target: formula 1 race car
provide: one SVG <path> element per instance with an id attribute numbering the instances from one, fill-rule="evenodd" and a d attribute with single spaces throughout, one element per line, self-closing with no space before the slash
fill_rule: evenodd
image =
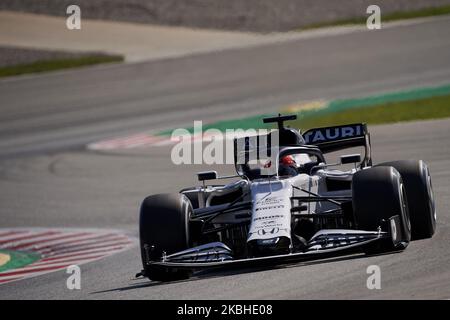
<path id="1" fill-rule="evenodd" d="M 263 119 L 265 123 L 278 123 L 278 128 L 263 136 L 234 138 L 235 181 L 227 184 L 206 185 L 206 181 L 230 177 L 219 177 L 216 171 L 198 172 L 200 186 L 184 189 L 174 194 L 158 194 L 147 197 L 140 207 L 140 242 L 143 270 L 140 274 L 152 280 L 165 281 L 188 278 L 194 270 L 224 266 L 257 266 L 332 257 L 338 255 L 361 253 L 372 254 L 404 250 L 410 241 L 433 237 L 436 225 L 436 211 L 429 168 L 422 160 L 401 160 L 372 165 L 370 135 L 364 123 L 313 129 L 303 132 L 283 126 L 285 121 L 297 119 L 295 115 L 283 116 Z M 338 163 L 327 164 L 324 154 L 352 147 L 364 148 L 364 156 L 353 154 L 340 156 Z"/>

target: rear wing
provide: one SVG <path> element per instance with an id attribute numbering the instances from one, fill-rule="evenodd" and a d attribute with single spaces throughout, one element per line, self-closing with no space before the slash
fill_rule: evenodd
<path id="1" fill-rule="evenodd" d="M 306 144 L 317 146 L 323 153 L 328 153 L 353 147 L 363 146 L 365 149 L 365 156 L 360 166 L 372 166 L 370 136 L 366 124 L 362 123 L 357 123 L 355 124 L 350 124 L 338 126 L 315 128 L 308 130 L 302 134 Z"/>

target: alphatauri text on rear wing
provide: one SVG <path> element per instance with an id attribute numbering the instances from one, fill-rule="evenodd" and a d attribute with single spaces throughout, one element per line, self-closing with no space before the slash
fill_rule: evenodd
<path id="1" fill-rule="evenodd" d="M 356 123 L 354 124 L 349 124 L 337 126 L 314 128 L 308 130 L 302 134 L 304 139 L 307 144 L 317 146 L 323 153 L 327 153 L 349 148 L 361 146 L 365 148 L 365 156 L 362 163 L 363 166 L 368 166 L 372 165 L 371 154 L 370 135 L 368 131 L 366 123 Z"/>

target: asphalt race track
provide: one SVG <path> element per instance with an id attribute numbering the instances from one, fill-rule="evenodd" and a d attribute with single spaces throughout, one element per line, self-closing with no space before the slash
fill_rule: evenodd
<path id="1" fill-rule="evenodd" d="M 301 100 L 361 96 L 394 90 L 450 83 L 450 17 L 444 17 L 406 26 L 283 43 L 263 47 L 229 51 L 149 63 L 103 67 L 0 80 L 0 227 L 55 227 L 119 229 L 132 236 L 137 236 L 139 202 L 148 194 L 175 191 L 195 183 L 194 172 L 201 168 L 192 166 L 178 167 L 170 163 L 170 147 L 155 147 L 142 152 L 97 153 L 84 150 L 85 144 L 99 139 L 146 130 L 188 125 L 194 120 L 208 121 L 272 111 L 283 105 Z M 0 299 L 231 299 L 392 298 L 450 298 L 450 215 L 448 209 L 450 205 L 450 119 L 371 127 L 374 162 L 397 159 L 423 159 L 429 164 L 437 203 L 438 219 L 437 233 L 433 239 L 413 242 L 404 253 L 370 257 L 359 256 L 316 263 L 291 265 L 269 270 L 243 270 L 206 272 L 186 281 L 163 284 L 133 277 L 141 269 L 138 247 L 82 265 L 82 290 L 67 290 L 66 285 L 67 274 L 62 271 L 0 285 Z M 373 264 L 379 265 L 382 273 L 382 290 L 368 290 L 366 268 Z"/>

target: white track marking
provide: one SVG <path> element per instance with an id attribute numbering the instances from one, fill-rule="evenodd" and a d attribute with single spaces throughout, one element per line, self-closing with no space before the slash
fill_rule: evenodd
<path id="1" fill-rule="evenodd" d="M 126 240 L 128 237 L 120 237 L 116 235 L 112 235 L 104 238 L 93 237 L 77 242 L 68 243 L 59 245 L 54 243 L 51 247 L 46 246 L 36 247 L 33 251 L 37 251 L 42 254 L 47 254 L 51 252 L 55 254 L 59 253 L 61 251 L 73 249 L 79 247 L 85 247 L 89 245 L 98 244 L 104 244 L 108 242 L 122 240 Z"/>
<path id="2" fill-rule="evenodd" d="M 76 233 L 71 233 L 67 235 L 70 235 L 71 237 L 60 239 L 61 235 L 57 236 L 53 238 L 44 239 L 44 241 L 40 241 L 36 243 L 34 242 L 35 241 L 22 244 L 24 246 L 19 249 L 16 250 L 25 250 L 23 251 L 30 250 L 37 251 L 41 249 L 42 248 L 47 248 L 51 247 L 55 245 L 59 245 L 65 243 L 72 243 L 77 240 L 81 241 L 87 238 L 91 238 L 98 237 L 98 235 L 94 235 L 87 233 L 88 234 Z"/>
<path id="3" fill-rule="evenodd" d="M 23 235 L 28 232 L 24 231 L 11 231 L 9 232 L 1 232 L 0 235 L 0 241 L 7 240 L 12 238 L 17 237 L 20 235 Z"/>
<path id="4" fill-rule="evenodd" d="M 87 243 L 84 245 L 78 245 L 73 247 L 61 248 L 56 248 L 53 250 L 46 251 L 44 252 L 46 256 L 47 258 L 51 252 L 51 255 L 72 252 L 85 251 L 86 249 L 97 248 L 110 247 L 122 244 L 126 244 L 130 242 L 124 239 L 115 239 L 106 242 L 92 243 Z"/>

